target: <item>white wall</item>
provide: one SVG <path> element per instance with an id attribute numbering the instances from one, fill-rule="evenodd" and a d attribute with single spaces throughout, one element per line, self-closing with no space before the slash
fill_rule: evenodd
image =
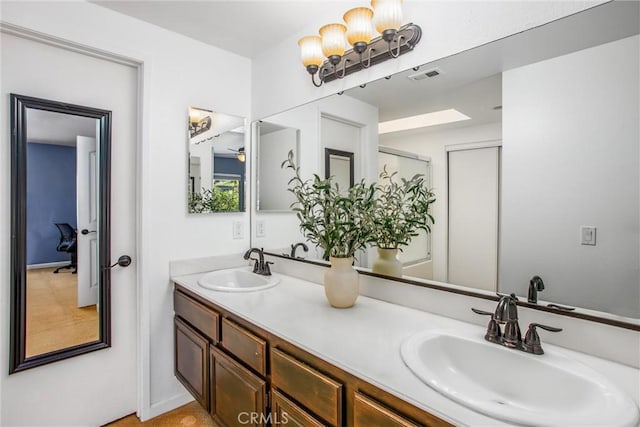
<path id="1" fill-rule="evenodd" d="M 510 1 L 406 1 L 403 7 L 405 22 L 413 22 L 421 26 L 423 32 L 421 41 L 412 52 L 406 54 L 395 60 L 390 60 L 318 88 L 314 87 L 300 60 L 297 40 L 304 35 L 317 33 L 319 27 L 327 23 L 324 16 L 314 23 L 269 49 L 254 59 L 252 68 L 253 90 L 252 110 L 254 118 L 262 118 L 331 94 L 420 65 L 514 34 L 575 13 L 604 2 L 600 1 L 546 1 L 538 2 L 514 0 Z M 350 6 L 330 1 L 326 8 L 335 8 L 335 19 L 339 20 Z"/>
<path id="2" fill-rule="evenodd" d="M 501 290 L 526 295 L 530 277 L 540 275 L 546 284 L 542 299 L 634 317 L 640 316 L 639 228 L 639 104 L 639 37 L 636 36 L 505 72 L 503 76 L 503 188 L 500 280 Z M 579 243 L 579 229 L 581 225 L 597 226 L 597 246 L 584 246 Z"/>
<path id="3" fill-rule="evenodd" d="M 447 207 L 448 203 L 447 194 L 447 165 L 446 146 L 479 142 L 500 140 L 502 136 L 501 122 L 438 131 L 428 128 L 421 130 L 384 134 L 380 135 L 379 144 L 431 158 L 431 167 L 432 173 L 431 186 L 435 194 L 436 201 L 432 206 L 432 214 L 435 220 L 432 230 L 432 246 L 433 280 L 446 282 L 447 260 Z"/>
<path id="4" fill-rule="evenodd" d="M 143 128 L 141 152 L 142 162 L 140 170 L 142 185 L 138 202 L 141 210 L 137 261 L 140 273 L 138 287 L 143 326 L 139 339 L 143 368 L 139 374 L 143 379 L 140 405 L 144 416 L 156 414 L 183 402 L 189 397 L 173 375 L 172 288 L 169 278 L 169 260 L 245 251 L 249 246 L 249 213 L 191 216 L 186 214 L 187 143 L 187 113 L 189 105 L 199 105 L 213 110 L 246 117 L 250 115 L 251 92 L 249 60 L 86 2 L 8 2 L 2 1 L 2 21 L 99 50 L 117 53 L 144 62 L 141 109 Z M 6 338 L 8 316 L 7 289 L 9 285 L 9 210 L 9 144 L 5 142 L 0 150 L 1 183 L 0 188 L 0 282 L 2 289 L 0 329 Z M 27 379 L 34 388 L 56 386 L 50 378 L 36 368 Z M 25 399 L 23 408 L 13 408 L 27 420 L 30 413 L 49 411 L 47 404 L 37 407 Z M 232 222 L 240 220 L 246 225 L 244 239 L 232 240 Z M 14 391 L 2 381 L 2 399 Z M 4 118 L 1 133 L 5 141 L 8 132 Z M 3 360 L 7 361 L 7 345 L 2 345 Z M 72 375 L 74 362 L 69 362 L 67 370 Z M 11 420 L 3 419 L 0 424 L 11 424 Z M 8 105 L 8 100 L 3 98 L 3 106 Z M 2 108 L 3 116 L 7 114 L 7 108 Z"/>
<path id="5" fill-rule="evenodd" d="M 297 138 L 298 130 L 294 128 L 286 128 L 265 134 L 260 136 L 258 149 L 259 154 L 258 165 L 257 184 L 256 188 L 259 206 L 260 210 L 289 210 L 291 205 L 295 200 L 295 196 L 287 190 L 290 177 L 290 171 L 282 168 L 281 164 L 287 157 L 290 150 L 297 154 L 298 148 Z"/>

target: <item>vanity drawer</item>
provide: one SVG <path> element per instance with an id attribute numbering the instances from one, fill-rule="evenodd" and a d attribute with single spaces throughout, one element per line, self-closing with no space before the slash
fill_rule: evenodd
<path id="1" fill-rule="evenodd" d="M 342 393 L 343 385 L 281 351 L 275 348 L 271 348 L 271 377 L 272 385 L 286 394 L 310 410 L 316 415 L 334 426 L 342 425 Z"/>
<path id="2" fill-rule="evenodd" d="M 407 419 L 363 394 L 356 392 L 354 398 L 354 427 L 382 426 L 389 427 L 419 427 L 419 425 Z"/>
<path id="3" fill-rule="evenodd" d="M 271 411 L 272 417 L 272 425 L 285 424 L 288 426 L 299 427 L 325 427 L 325 425 L 318 421 L 304 410 L 292 402 L 279 392 L 274 390 L 272 393 L 272 407 Z"/>
<path id="4" fill-rule="evenodd" d="M 266 375 L 267 342 L 238 325 L 223 317 L 221 328 L 222 326 L 221 340 L 222 346 L 262 376 Z"/>
<path id="5" fill-rule="evenodd" d="M 174 313 L 189 323 L 203 334 L 207 336 L 214 344 L 218 342 L 219 338 L 219 315 L 213 311 L 201 304 L 178 291 L 174 291 Z"/>

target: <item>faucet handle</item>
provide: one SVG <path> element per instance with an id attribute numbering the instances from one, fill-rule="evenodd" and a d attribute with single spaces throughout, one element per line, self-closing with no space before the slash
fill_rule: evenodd
<path id="1" fill-rule="evenodd" d="M 474 308 L 471 308 L 471 310 L 475 313 L 480 315 L 484 315 L 493 316 L 494 313 L 478 309 Z"/>
<path id="2" fill-rule="evenodd" d="M 480 315 L 486 315 L 491 316 L 491 320 L 489 322 L 487 326 L 487 330 L 484 338 L 489 342 L 500 343 L 502 342 L 501 332 L 500 328 L 498 324 L 494 318 L 494 313 L 474 308 L 471 308 L 473 312 Z"/>
<path id="3" fill-rule="evenodd" d="M 274 264 L 274 262 L 267 261 L 264 263 L 264 267 L 263 274 L 268 276 L 271 275 L 270 267 L 269 266 Z"/>
<path id="4" fill-rule="evenodd" d="M 532 354 L 540 355 L 544 353 L 541 344 L 539 336 L 536 330 L 537 327 L 552 332 L 561 332 L 563 328 L 559 328 L 536 323 L 531 323 L 525 336 L 523 344 L 523 348 L 525 352 L 534 353 Z"/>

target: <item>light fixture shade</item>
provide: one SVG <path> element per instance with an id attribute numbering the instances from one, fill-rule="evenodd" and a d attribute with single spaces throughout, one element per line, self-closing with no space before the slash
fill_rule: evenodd
<path id="1" fill-rule="evenodd" d="M 326 57 L 335 56 L 342 56 L 345 51 L 345 38 L 346 26 L 336 23 L 326 25 L 320 28 L 319 32 L 322 39 L 322 52 Z"/>
<path id="2" fill-rule="evenodd" d="M 359 8 L 354 8 L 346 12 L 343 17 L 344 20 L 347 25 L 347 30 L 346 34 L 348 43 L 353 46 L 357 43 L 364 43 L 368 44 L 372 38 L 372 24 L 373 12 L 371 9 L 364 7 L 357 7 Z"/>
<path id="3" fill-rule="evenodd" d="M 300 46 L 301 59 L 305 67 L 312 65 L 319 67 L 322 63 L 324 59 L 322 51 L 322 44 L 321 37 L 314 35 L 310 36 L 306 36 L 301 38 L 298 42 L 299 48 Z"/>
<path id="4" fill-rule="evenodd" d="M 237 156 L 237 160 L 241 162 L 245 162 L 246 158 L 246 155 L 244 151 L 238 151 Z"/>
<path id="5" fill-rule="evenodd" d="M 402 0 L 371 0 L 371 4 L 374 9 L 374 14 L 373 21 L 376 29 L 381 35 L 386 30 L 397 30 L 401 27 L 403 18 L 402 13 Z"/>

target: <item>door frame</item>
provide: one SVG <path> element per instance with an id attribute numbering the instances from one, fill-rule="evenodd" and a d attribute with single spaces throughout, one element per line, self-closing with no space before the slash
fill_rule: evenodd
<path id="1" fill-rule="evenodd" d="M 151 212 L 150 190 L 153 180 L 149 170 L 141 160 L 148 157 L 151 151 L 152 143 L 150 139 L 151 129 L 151 99 L 150 90 L 146 87 L 151 85 L 153 60 L 150 54 L 139 51 L 133 51 L 109 40 L 105 41 L 106 46 L 96 47 L 85 44 L 81 41 L 76 41 L 5 22 L 0 22 L 0 32 L 32 40 L 133 67 L 137 69 L 137 139 L 136 180 L 135 184 L 137 197 L 135 222 L 136 228 L 136 251 L 132 256 L 137 265 L 136 282 L 137 311 L 136 316 L 136 384 L 137 390 L 136 415 L 143 421 L 165 412 L 165 405 L 151 405 L 151 383 L 149 367 L 150 363 L 150 332 L 151 328 L 150 309 L 150 285 L 147 278 L 151 277 L 150 261 L 144 250 L 144 243 L 152 233 L 150 222 L 141 220 Z"/>

